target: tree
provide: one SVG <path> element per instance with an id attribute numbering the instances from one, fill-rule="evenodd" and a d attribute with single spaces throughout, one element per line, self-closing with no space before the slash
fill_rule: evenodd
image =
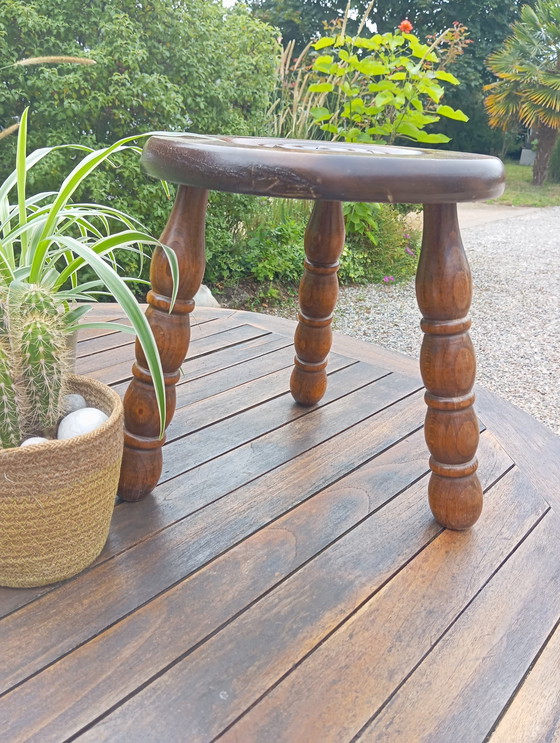
<path id="1" fill-rule="evenodd" d="M 533 185 L 542 185 L 545 181 L 551 156 L 560 131 L 560 6 L 556 0 L 537 0 L 534 11 L 530 6 L 523 6 L 521 13 L 521 19 L 512 26 L 512 34 L 506 40 L 502 48 L 488 58 L 488 67 L 500 79 L 486 87 L 491 91 L 485 102 L 489 115 L 491 126 L 506 130 L 513 124 L 519 123 L 531 129 L 537 140 L 537 149 L 533 172 Z"/>
<path id="2" fill-rule="evenodd" d="M 326 24 L 343 17 L 349 0 L 248 0 L 247 3 L 256 17 L 277 28 L 281 31 L 283 42 L 295 41 L 294 49 L 296 53 L 301 52 L 308 42 L 324 33 Z M 370 4 L 369 0 L 352 0 L 353 18 L 359 19 Z M 350 34 L 354 33 L 358 21 L 354 20 L 349 23 L 348 30 Z"/>
<path id="3" fill-rule="evenodd" d="M 92 66 L 63 65 L 36 67 L 12 67 L 3 70 L 3 84 L 0 88 L 0 122 L 5 128 L 16 121 L 26 106 L 30 106 L 29 148 L 75 142 L 97 148 L 130 134 L 153 130 L 196 131 L 206 133 L 259 134 L 265 126 L 270 94 L 274 87 L 277 46 L 274 30 L 252 17 L 242 5 L 226 12 L 220 0 L 87 0 L 0 0 L 0 56 L 3 66 L 24 58 L 46 55 L 88 56 L 97 62 Z M 98 202 L 110 194 L 114 204 L 142 219 L 156 234 L 161 228 L 169 208 L 160 185 L 144 178 L 136 160 L 116 158 L 113 172 L 98 171 L 82 198 Z M 67 171 L 67 154 L 63 152 L 51 156 L 33 187 L 48 191 Z M 7 173 L 13 162 L 15 138 L 6 137 L 0 144 L 0 172 Z"/>

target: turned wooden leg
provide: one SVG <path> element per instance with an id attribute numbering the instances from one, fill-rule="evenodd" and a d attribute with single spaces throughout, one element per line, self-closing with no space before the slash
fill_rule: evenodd
<path id="1" fill-rule="evenodd" d="M 155 250 L 150 269 L 151 291 L 147 294 L 148 307 L 146 314 L 159 350 L 166 383 L 166 429 L 174 415 L 176 398 L 175 387 L 180 375 L 180 367 L 187 353 L 190 337 L 190 313 L 194 308 L 193 298 L 201 283 L 205 267 L 204 232 L 208 192 L 201 189 L 180 186 L 171 214 L 160 241 L 173 249 L 178 257 L 180 275 L 177 299 L 171 313 L 169 311 L 173 286 L 168 262 L 160 247 Z M 133 377 L 124 399 L 125 425 L 125 441 L 119 488 L 119 493 L 124 500 L 135 501 L 150 493 L 158 482 L 162 468 L 162 447 L 165 440 L 159 438 L 160 423 L 153 384 L 141 346 L 137 340 L 135 349 L 136 361 L 132 368 Z"/>
<path id="2" fill-rule="evenodd" d="M 477 466 L 476 452 L 479 438 L 479 426 L 473 407 L 474 398 L 473 387 L 476 369 L 475 353 L 468 331 L 471 324 L 468 314 L 472 296 L 471 274 L 461 241 L 455 204 L 424 206 L 424 229 L 422 249 L 416 280 L 417 299 L 423 318 L 421 326 L 425 334 L 422 344 L 420 362 L 422 377 L 427 391 L 425 397 L 428 408 L 425 423 L 426 441 L 431 454 L 430 463 L 429 501 L 432 512 L 439 523 L 453 529 L 466 529 L 476 522 L 482 510 L 482 489 L 476 472 Z"/>
<path id="3" fill-rule="evenodd" d="M 299 290 L 300 313 L 294 341 L 296 354 L 290 385 L 293 398 L 302 405 L 313 405 L 323 397 L 327 386 L 327 358 L 332 342 L 332 315 L 338 294 L 338 280 L 336 274 L 339 266 L 338 259 L 344 246 L 345 233 L 342 202 L 316 201 L 305 233 L 305 268 Z"/>

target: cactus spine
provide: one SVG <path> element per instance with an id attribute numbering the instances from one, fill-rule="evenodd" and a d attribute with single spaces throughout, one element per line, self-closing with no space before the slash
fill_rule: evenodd
<path id="1" fill-rule="evenodd" d="M 65 316 L 56 300 L 56 296 L 43 287 L 13 282 L 9 289 L 0 290 L 0 442 L 3 447 L 17 446 L 25 436 L 52 433 L 61 414 L 64 391 L 64 382 L 69 366 L 69 353 Z"/>

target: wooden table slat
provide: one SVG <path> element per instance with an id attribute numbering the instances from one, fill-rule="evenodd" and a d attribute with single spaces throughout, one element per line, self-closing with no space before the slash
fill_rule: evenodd
<path id="1" fill-rule="evenodd" d="M 525 743 L 539 743 L 560 740 L 560 621 L 539 653 L 536 662 L 520 686 L 490 739 L 492 743 L 510 743 L 515 740 L 521 740 Z"/>
<path id="2" fill-rule="evenodd" d="M 377 401 L 377 407 L 370 414 L 378 411 L 380 396 L 389 388 L 397 388 L 397 381 L 386 377 L 379 379 L 380 370 L 370 367 L 364 369 L 360 363 L 351 365 L 347 362 L 341 361 L 332 365 L 332 382 L 320 404 L 312 409 L 296 405 L 287 391 L 254 407 L 250 405 L 250 396 L 247 407 L 232 418 L 217 421 L 213 426 L 203 428 L 179 438 L 171 436 L 171 441 L 165 446 L 165 459 L 160 484 L 164 484 L 167 480 L 182 474 L 192 468 L 216 458 L 234 449 L 240 449 L 250 442 L 259 439 L 255 446 L 263 446 L 263 436 L 271 436 L 274 431 L 310 415 L 319 431 L 323 426 L 317 426 L 317 419 L 322 418 L 317 411 L 326 411 L 328 406 L 340 401 L 348 395 Z M 268 461 L 276 461 L 282 447 L 287 445 L 295 451 L 295 442 L 291 435 L 288 441 L 284 435 L 278 434 L 277 450 Z M 179 414 L 180 422 L 188 427 L 188 410 Z M 410 382 L 405 382 L 404 390 L 410 391 Z M 289 375 L 285 374 L 285 382 L 289 381 Z M 377 384 L 383 392 L 375 390 Z"/>

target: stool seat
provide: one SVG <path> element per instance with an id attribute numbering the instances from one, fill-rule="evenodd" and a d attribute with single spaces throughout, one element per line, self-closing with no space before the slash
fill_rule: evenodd
<path id="1" fill-rule="evenodd" d="M 245 137 L 227 137 L 192 135 L 151 136 L 144 150 L 142 161 L 148 175 L 175 183 L 207 189 L 263 196 L 316 200 L 436 204 L 484 200 L 499 196 L 504 189 L 503 165 L 497 158 L 475 154 L 367 144 Z"/>

